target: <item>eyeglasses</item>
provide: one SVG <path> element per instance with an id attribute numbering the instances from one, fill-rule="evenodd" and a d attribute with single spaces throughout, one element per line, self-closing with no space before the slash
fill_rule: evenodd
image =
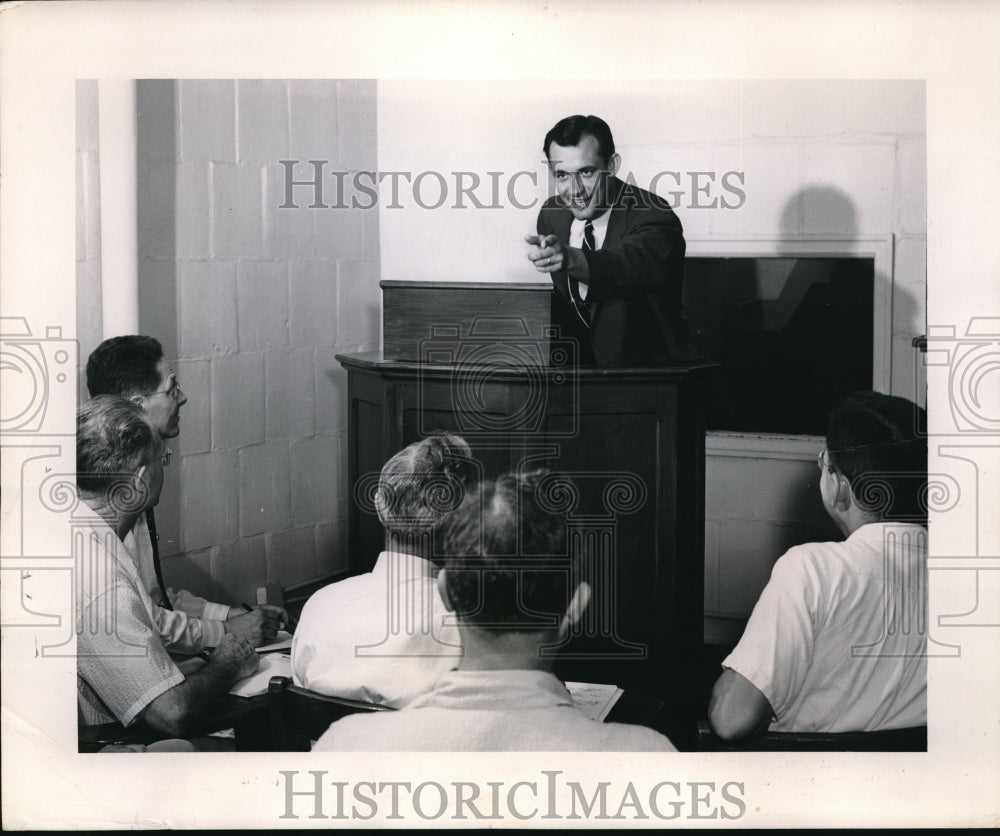
<path id="1" fill-rule="evenodd" d="M 164 468 L 168 466 L 172 456 L 172 450 L 167 445 L 163 445 L 163 452 L 149 462 L 143 463 L 147 465 L 152 463 L 159 459 Z"/>
<path id="2" fill-rule="evenodd" d="M 823 471 L 828 469 L 832 470 L 832 466 L 827 462 L 827 455 L 828 451 L 825 447 L 817 456 L 817 464 L 820 470 Z"/>
<path id="3" fill-rule="evenodd" d="M 150 397 L 160 394 L 166 394 L 174 400 L 176 401 L 180 399 L 181 395 L 181 388 L 175 380 L 169 388 L 152 392 L 149 396 Z"/>

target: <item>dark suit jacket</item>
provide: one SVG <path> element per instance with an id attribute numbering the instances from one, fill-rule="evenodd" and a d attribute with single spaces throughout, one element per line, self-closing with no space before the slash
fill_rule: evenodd
<path id="1" fill-rule="evenodd" d="M 563 334 L 580 341 L 582 362 L 605 366 L 650 366 L 682 361 L 691 357 L 682 310 L 683 264 L 685 245 L 681 223 L 665 200 L 613 176 L 609 183 L 610 216 L 604 244 L 598 251 L 585 251 L 589 269 L 587 302 L 591 309 L 591 329 L 584 328 L 573 306 L 565 271 L 551 274 L 553 285 L 552 318 Z M 537 218 L 538 234 L 555 234 L 562 245 L 568 246 L 573 215 L 554 196 L 545 202 Z"/>

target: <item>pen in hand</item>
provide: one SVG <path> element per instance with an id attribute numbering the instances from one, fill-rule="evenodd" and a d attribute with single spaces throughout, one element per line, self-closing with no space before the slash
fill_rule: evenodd
<path id="1" fill-rule="evenodd" d="M 295 625 L 292 620 L 290 614 L 287 617 L 282 619 L 282 627 L 293 631 Z M 246 602 L 242 602 L 241 607 L 248 613 L 253 611 L 253 608 L 249 606 Z"/>

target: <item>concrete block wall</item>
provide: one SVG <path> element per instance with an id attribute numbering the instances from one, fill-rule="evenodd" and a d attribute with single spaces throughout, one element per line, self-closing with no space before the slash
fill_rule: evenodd
<path id="1" fill-rule="evenodd" d="M 283 159 L 328 160 L 327 171 L 377 168 L 375 82 L 362 81 L 181 80 L 139 82 L 140 238 L 141 328 L 161 339 L 188 398 L 158 519 L 164 542 L 164 570 L 167 582 L 228 602 L 254 599 L 256 587 L 268 582 L 290 585 L 346 567 L 346 378 L 334 354 L 376 349 L 380 339 L 378 210 L 308 208 L 309 200 L 298 200 L 299 209 L 279 209 L 285 197 Z"/>

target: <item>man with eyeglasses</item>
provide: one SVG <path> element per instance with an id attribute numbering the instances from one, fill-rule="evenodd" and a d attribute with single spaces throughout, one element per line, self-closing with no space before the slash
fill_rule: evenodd
<path id="1" fill-rule="evenodd" d="M 255 672 L 260 662 L 250 641 L 231 633 L 223 636 L 207 659 L 176 663 L 168 653 L 155 622 L 155 607 L 140 576 L 136 554 L 128 547 L 128 535 L 145 511 L 158 503 L 169 452 L 140 407 L 134 402 L 113 395 L 100 395 L 82 404 L 77 413 L 76 482 L 81 502 L 93 512 L 93 519 L 76 531 L 74 557 L 76 561 L 75 606 L 77 649 L 78 716 L 81 727 L 118 721 L 126 727 L 143 720 L 154 731 L 178 739 L 191 732 L 200 713 L 228 691 L 234 682 Z"/>
<path id="2" fill-rule="evenodd" d="M 907 399 L 866 391 L 852 394 L 831 413 L 825 448 L 819 453 L 820 493 L 825 510 L 846 538 L 843 542 L 809 543 L 793 547 L 778 560 L 736 648 L 722 663 L 724 671 L 714 686 L 709 708 L 709 722 L 719 737 L 736 742 L 768 731 L 840 733 L 898 729 L 926 725 L 927 532 L 926 527 L 927 454 L 926 413 Z"/>
<path id="3" fill-rule="evenodd" d="M 150 508 L 147 514 L 135 522 L 126 542 L 131 552 L 138 556 L 140 575 L 148 593 L 156 605 L 155 621 L 169 651 L 181 655 L 192 655 L 217 645 L 225 634 L 231 633 L 247 639 L 256 647 L 272 642 L 279 628 L 289 622 L 283 608 L 262 604 L 248 613 L 243 607 L 210 602 L 186 590 L 175 591 L 164 586 L 160 569 L 154 517 Z M 106 339 L 91 353 L 87 365 L 87 386 L 91 397 L 110 394 L 126 398 L 140 407 L 162 439 L 175 438 L 180 432 L 180 409 L 187 401 L 172 367 L 164 357 L 160 342 L 153 337 L 141 335 L 126 335 Z M 166 447 L 164 466 L 169 463 L 170 450 Z"/>
<path id="4" fill-rule="evenodd" d="M 537 271 L 548 274 L 553 284 L 552 320 L 563 336 L 575 339 L 580 347 L 580 358 L 585 364 L 603 366 L 646 366 L 667 364 L 691 357 L 687 341 L 687 328 L 682 312 L 682 288 L 685 245 L 681 223 L 666 200 L 617 177 L 620 162 L 608 124 L 596 116 L 575 115 L 562 119 L 547 133 L 542 146 L 558 193 L 545 202 L 537 218 L 536 233 L 524 238 L 531 248 L 527 256 Z"/>

